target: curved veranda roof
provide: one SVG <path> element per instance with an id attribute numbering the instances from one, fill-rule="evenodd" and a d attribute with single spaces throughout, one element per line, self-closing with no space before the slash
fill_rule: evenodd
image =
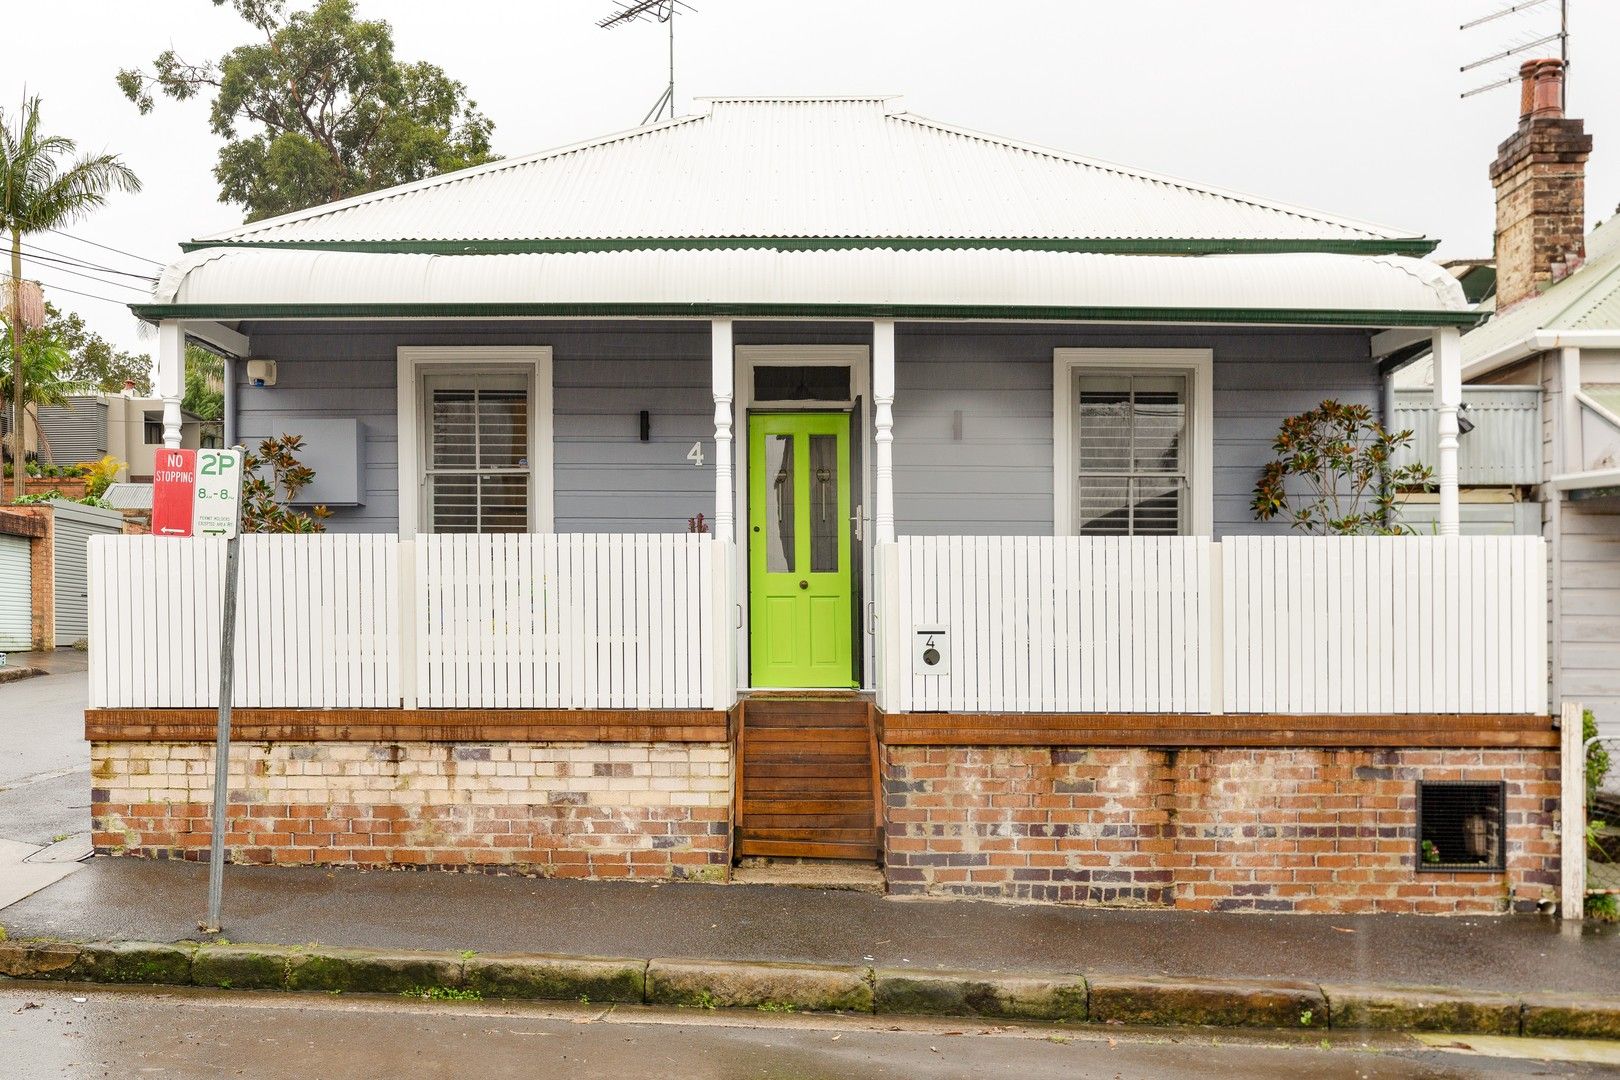
<path id="1" fill-rule="evenodd" d="M 1475 319 L 1456 280 L 1439 265 L 1406 257 L 1308 253 L 1180 257 L 989 249 L 915 250 L 876 248 L 795 251 L 737 248 L 480 255 L 444 255 L 215 246 L 191 252 L 164 271 L 152 305 L 135 305 L 142 317 L 239 320 L 251 318 L 569 315 L 1028 318 L 1390 326 L 1472 323 Z"/>

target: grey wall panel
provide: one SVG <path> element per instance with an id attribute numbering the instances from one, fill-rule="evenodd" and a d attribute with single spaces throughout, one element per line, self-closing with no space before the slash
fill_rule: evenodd
<path id="1" fill-rule="evenodd" d="M 1270 442 L 1282 420 L 1332 398 L 1378 408 L 1380 385 L 1364 331 L 1190 329 L 1166 332 L 1127 327 L 1069 327 L 1037 325 L 928 325 L 903 326 L 898 330 L 895 415 L 896 509 L 901 533 L 1040 534 L 1052 531 L 1052 369 L 1055 348 L 1211 348 L 1214 353 L 1214 517 L 1216 535 L 1287 531 L 1284 523 L 1256 523 L 1249 509 L 1252 488 L 1264 463 L 1271 458 Z M 961 439 L 953 432 L 956 411 L 962 411 Z"/>
<path id="2" fill-rule="evenodd" d="M 549 345 L 553 348 L 555 524 L 559 531 L 685 531 L 687 520 L 698 513 L 713 518 L 713 437 L 708 323 L 511 322 L 449 323 L 256 324 L 248 327 L 255 356 L 278 360 L 278 385 L 272 389 L 240 386 L 239 427 L 242 439 L 250 443 L 268 435 L 271 415 L 354 416 L 365 422 L 366 506 L 336 509 L 328 525 L 334 531 L 395 531 L 399 504 L 396 405 L 397 349 L 403 345 Z M 704 443 L 705 466 L 699 469 L 684 457 L 695 440 Z M 651 442 L 639 442 L 639 411 L 651 412 Z"/>
<path id="3" fill-rule="evenodd" d="M 53 579 L 55 622 L 52 639 L 57 647 L 65 647 L 88 637 L 88 542 L 91 537 L 105 535 L 122 535 L 124 518 L 116 511 L 53 499 L 54 554 Z M 108 587 L 118 587 L 116 582 Z"/>
<path id="4" fill-rule="evenodd" d="M 897 339 L 896 508 L 902 533 L 1042 534 L 1052 531 L 1052 350 L 1061 347 L 1154 347 L 1215 349 L 1215 519 L 1217 534 L 1279 530 L 1252 521 L 1248 497 L 1280 420 L 1330 397 L 1377 406 L 1380 393 L 1365 333 L 1340 331 L 1188 329 L 1169 333 L 1126 327 L 913 324 L 901 326 Z M 509 322 L 472 323 L 261 324 L 250 326 L 254 355 L 279 360 L 278 387 L 240 390 L 240 431 L 246 441 L 264 437 L 270 415 L 355 416 L 366 424 L 366 506 L 336 510 L 330 526 L 338 531 L 391 531 L 397 527 L 398 489 L 394 378 L 400 345 L 545 344 L 554 348 L 555 520 L 559 531 L 680 531 L 697 512 L 713 518 L 713 454 L 707 323 Z M 737 344 L 868 344 L 868 323 L 738 323 Z M 651 442 L 638 442 L 638 412 L 651 413 Z M 684 458 L 693 441 L 703 443 L 705 467 L 695 467 Z M 954 434 L 956 411 L 963 412 L 960 440 Z"/>
<path id="5" fill-rule="evenodd" d="M 1605 736 L 1620 737 L 1620 498 L 1567 502 L 1562 509 L 1562 599 L 1560 636 L 1562 693 L 1566 700 L 1578 701 L 1592 710 Z"/>
<path id="6" fill-rule="evenodd" d="M 42 455 L 55 464 L 66 465 L 97 461 L 107 453 L 107 405 L 97 398 L 85 396 L 69 396 L 63 405 L 44 406 L 38 407 L 38 421 L 48 446 L 41 447 Z"/>

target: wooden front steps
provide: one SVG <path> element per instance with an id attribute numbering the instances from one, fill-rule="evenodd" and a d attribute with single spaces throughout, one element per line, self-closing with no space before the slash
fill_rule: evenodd
<path id="1" fill-rule="evenodd" d="M 738 775 L 735 812 L 737 856 L 877 861 L 881 853 L 877 810 L 878 786 L 873 704 L 857 696 L 772 697 L 749 697 L 738 703 Z"/>

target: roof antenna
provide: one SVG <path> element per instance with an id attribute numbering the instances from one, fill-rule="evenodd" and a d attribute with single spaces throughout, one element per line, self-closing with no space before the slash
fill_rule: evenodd
<path id="1" fill-rule="evenodd" d="M 679 9 L 694 14 L 697 10 L 683 0 L 636 0 L 625 5 L 597 24 L 600 28 L 611 29 L 637 21 L 648 20 L 666 24 L 668 28 L 668 82 L 663 92 L 642 121 L 642 126 L 663 118 L 666 111 L 670 120 L 675 118 L 675 56 L 674 39 L 675 17 Z"/>
<path id="2" fill-rule="evenodd" d="M 1465 73 L 1512 57 L 1516 54 L 1557 41 L 1565 71 L 1564 104 L 1567 113 L 1569 53 L 1569 27 L 1568 16 L 1569 0 L 1556 0 L 1558 19 L 1557 31 L 1519 42 L 1506 49 L 1462 65 L 1459 70 Z M 1514 0 L 1516 1 L 1491 13 L 1460 24 L 1459 30 L 1465 31 L 1535 8 L 1539 8 L 1554 0 Z M 1460 96 L 1464 99 L 1519 82 L 1519 76 L 1516 72 L 1464 92 Z"/>

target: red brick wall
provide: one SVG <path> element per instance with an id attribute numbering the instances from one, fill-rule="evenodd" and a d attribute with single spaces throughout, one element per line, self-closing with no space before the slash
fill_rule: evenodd
<path id="1" fill-rule="evenodd" d="M 728 747 L 697 744 L 275 744 L 233 745 L 226 843 L 232 862 L 286 865 L 406 866 L 453 869 L 501 868 L 558 877 L 723 879 L 729 861 L 730 769 Z M 212 747 L 204 744 L 98 743 L 92 746 L 93 841 L 98 854 L 205 860 L 210 842 Z"/>
<path id="2" fill-rule="evenodd" d="M 1530 908 L 1557 888 L 1557 753 L 1549 750 L 1353 750 L 1263 749 L 1206 750 L 888 747 L 885 751 L 887 871 L 891 892 L 1235 911 L 1481 913 Z M 1507 873 L 1420 873 L 1416 868 L 1416 780 L 1507 781 Z"/>

